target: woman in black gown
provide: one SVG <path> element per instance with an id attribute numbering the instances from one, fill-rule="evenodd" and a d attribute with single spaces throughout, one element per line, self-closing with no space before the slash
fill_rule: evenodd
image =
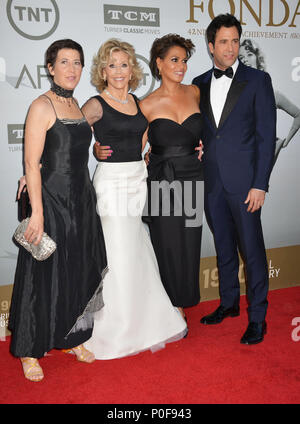
<path id="1" fill-rule="evenodd" d="M 199 277 L 203 206 L 203 174 L 202 165 L 195 150 L 199 149 L 199 144 L 201 136 L 202 122 L 199 108 L 200 94 L 197 86 L 181 84 L 187 69 L 187 61 L 193 52 L 194 46 L 191 41 L 174 34 L 169 34 L 154 41 L 150 54 L 150 68 L 153 76 L 161 82 L 161 86 L 141 102 L 140 106 L 149 123 L 148 134 L 148 141 L 151 147 L 151 152 L 149 156 L 148 176 L 148 217 L 143 218 L 148 222 L 152 241 L 156 255 L 163 284 L 174 306 L 179 307 L 184 317 L 183 308 L 196 305 L 200 301 Z M 159 195 L 157 182 L 162 188 Z M 168 201 L 170 201 L 170 213 L 168 213 Z"/>
<path id="2" fill-rule="evenodd" d="M 82 345 L 91 336 L 93 324 L 93 313 L 103 307 L 102 292 L 102 282 L 107 264 L 105 247 L 101 224 L 96 212 L 96 196 L 91 182 L 87 165 L 92 132 L 72 95 L 75 88 L 79 81 L 84 63 L 83 51 L 79 44 L 71 40 L 60 40 L 53 43 L 46 52 L 46 63 L 53 82 L 51 90 L 34 100 L 30 108 L 26 122 L 25 139 L 25 170 L 27 187 L 32 209 L 32 213 L 25 235 L 29 242 L 39 243 L 44 230 L 57 244 L 57 249 L 47 260 L 40 262 L 34 259 L 24 248 L 20 247 L 15 277 L 9 327 L 12 332 L 11 349 L 12 354 L 21 359 L 25 377 L 32 381 L 40 381 L 43 377 L 43 372 L 37 359 L 53 348 L 70 349 L 80 361 L 91 362 L 96 358 Z"/>

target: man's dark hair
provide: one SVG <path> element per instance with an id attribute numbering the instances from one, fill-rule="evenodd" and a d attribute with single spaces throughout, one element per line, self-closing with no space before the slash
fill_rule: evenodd
<path id="1" fill-rule="evenodd" d="M 206 35 L 208 43 L 212 43 L 214 46 L 217 31 L 222 27 L 230 28 L 235 26 L 237 28 L 239 35 L 239 39 L 241 36 L 242 32 L 242 28 L 240 23 L 235 16 L 232 15 L 227 13 L 228 14 L 221 14 L 215 17 L 211 22 L 207 28 L 206 33 Z"/>

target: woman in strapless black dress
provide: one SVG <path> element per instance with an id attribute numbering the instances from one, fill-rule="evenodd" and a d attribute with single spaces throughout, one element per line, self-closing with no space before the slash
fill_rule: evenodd
<path id="1" fill-rule="evenodd" d="M 53 348 L 71 349 L 79 361 L 91 362 L 96 358 L 82 345 L 92 334 L 94 312 L 102 308 L 102 280 L 107 267 L 106 253 L 101 223 L 96 213 L 96 196 L 89 176 L 88 165 L 89 148 L 92 136 L 90 127 L 80 110 L 72 94 L 80 78 L 84 60 L 81 46 L 71 40 L 60 40 L 50 45 L 46 55 L 48 69 L 53 79 L 53 85 L 50 91 L 36 99 L 31 105 L 26 122 L 25 141 L 25 161 L 26 181 L 32 209 L 32 214 L 25 235 L 28 241 L 38 244 L 44 230 L 57 244 L 57 250 L 45 261 L 38 262 L 23 248 L 19 248 L 19 253 L 12 298 L 9 327 L 12 332 L 11 351 L 14 356 L 21 358 L 25 377 L 32 381 L 40 381 L 43 377 L 43 372 L 37 359 Z"/>
<path id="2" fill-rule="evenodd" d="M 141 109 L 149 122 L 148 135 L 148 141 L 151 147 L 148 170 L 148 208 L 144 220 L 148 223 L 152 241 L 156 255 L 163 284 L 174 306 L 180 307 L 184 316 L 183 308 L 196 305 L 200 301 L 199 277 L 203 206 L 203 170 L 197 151 L 201 137 L 202 121 L 199 108 L 200 94 L 198 87 L 181 84 L 187 68 L 187 62 L 193 51 L 194 46 L 191 41 L 174 34 L 170 34 L 155 40 L 151 49 L 150 68 L 154 77 L 161 81 L 161 86 L 140 103 Z M 168 201 L 170 201 L 170 214 L 168 210 Z M 158 182 L 162 188 L 158 191 Z"/>

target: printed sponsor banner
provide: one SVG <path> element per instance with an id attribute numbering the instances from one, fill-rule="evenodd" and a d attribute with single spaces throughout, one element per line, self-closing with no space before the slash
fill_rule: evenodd
<path id="1" fill-rule="evenodd" d="M 13 281 L 18 249 L 12 241 L 12 235 L 17 223 L 17 205 L 15 201 L 18 179 L 23 173 L 23 146 L 24 126 L 29 104 L 50 87 L 44 63 L 44 55 L 47 48 L 53 41 L 63 38 L 71 38 L 79 42 L 84 49 L 86 65 L 79 85 L 76 89 L 75 95 L 81 105 L 97 92 L 90 82 L 90 70 L 93 56 L 103 42 L 112 37 L 119 38 L 134 45 L 138 59 L 143 69 L 143 79 L 136 93 L 142 99 L 159 86 L 152 76 L 149 67 L 149 52 L 154 39 L 169 33 L 177 33 L 192 40 L 196 47 L 195 52 L 189 61 L 184 83 L 189 85 L 194 77 L 204 72 L 212 66 L 205 39 L 205 30 L 212 18 L 220 13 L 233 13 L 241 21 L 243 29 L 241 44 L 240 59 L 249 66 L 256 67 L 270 73 L 275 93 L 277 112 L 277 134 L 276 153 L 270 181 L 270 187 L 262 213 L 262 219 L 266 247 L 275 273 L 280 267 L 279 276 L 270 277 L 271 289 L 300 283 L 291 271 L 299 274 L 299 262 L 295 261 L 295 254 L 300 244 L 300 193 L 298 188 L 300 147 L 300 55 L 299 50 L 300 28 L 300 2 L 296 0 L 276 0 L 272 1 L 250 0 L 228 0 L 222 2 L 215 0 L 90 0 L 86 3 L 79 0 L 5 0 L 0 3 L 0 36 L 2 41 L 0 56 L 0 84 L 2 108 L 0 118 L 0 188 L 1 194 L 0 285 L 5 287 Z M 215 251 L 212 236 L 204 218 L 200 280 L 202 298 L 211 298 L 218 295 L 217 280 L 215 273 Z M 90 175 L 94 173 L 96 162 L 91 153 L 89 163 Z"/>
<path id="2" fill-rule="evenodd" d="M 300 246 L 288 246 L 288 247 L 269 249 L 267 251 L 267 256 L 269 275 L 269 289 L 272 290 L 281 288 L 297 286 L 300 285 L 299 264 Z M 206 258 L 202 258 L 200 266 L 200 285 L 201 301 L 211 300 L 219 298 L 219 285 L 217 263 L 215 257 L 210 257 Z M 241 295 L 246 294 L 246 282 L 243 263 L 240 259 L 239 277 L 240 283 Z"/>

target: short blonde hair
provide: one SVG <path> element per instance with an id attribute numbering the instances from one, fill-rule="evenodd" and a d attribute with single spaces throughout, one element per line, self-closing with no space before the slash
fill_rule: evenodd
<path id="1" fill-rule="evenodd" d="M 98 91 L 101 92 L 104 90 L 107 84 L 103 76 L 103 71 L 107 64 L 112 52 L 121 51 L 127 54 L 129 58 L 129 63 L 132 69 L 132 76 L 129 82 L 129 88 L 131 91 L 135 91 L 139 85 L 143 75 L 142 69 L 137 60 L 134 47 L 130 44 L 117 39 L 112 38 L 103 43 L 100 47 L 96 55 L 94 56 L 91 71 L 91 81 Z"/>

